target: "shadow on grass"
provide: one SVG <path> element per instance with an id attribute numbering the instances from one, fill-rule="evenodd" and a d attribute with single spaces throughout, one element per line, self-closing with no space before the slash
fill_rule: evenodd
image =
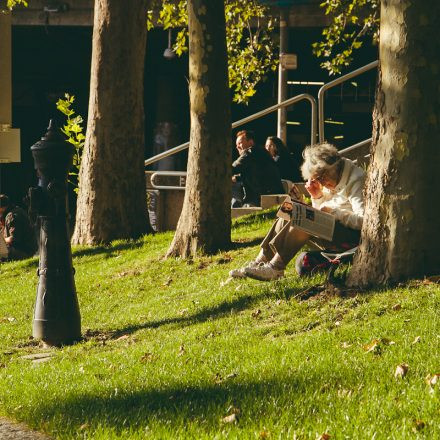
<path id="1" fill-rule="evenodd" d="M 200 387 L 179 385 L 171 386 L 161 389 L 153 389 L 143 388 L 124 393 L 124 390 L 119 390 L 116 396 L 114 392 L 109 396 L 104 394 L 96 395 L 90 394 L 70 396 L 64 400 L 50 401 L 42 399 L 32 411 L 35 418 L 42 420 L 62 420 L 62 424 L 56 427 L 58 434 L 66 434 L 63 428 L 73 432 L 82 430 L 85 425 L 87 430 L 101 429 L 111 429 L 120 433 L 125 429 L 131 430 L 144 429 L 151 424 L 162 425 L 169 435 L 176 430 L 196 429 L 198 433 L 222 430 L 220 420 L 233 412 L 238 413 L 240 426 L 257 424 L 263 410 L 267 417 L 276 419 L 279 408 L 273 402 L 283 401 L 290 405 L 295 405 L 305 391 L 307 384 L 291 374 L 287 379 L 245 383 L 237 383 L 240 377 L 218 384 L 214 383 L 201 385 Z M 240 409 L 248 408 L 246 413 Z"/>
<path id="2" fill-rule="evenodd" d="M 93 256 L 103 254 L 111 254 L 115 252 L 126 250 L 136 249 L 144 246 L 144 242 L 141 240 L 137 240 L 135 241 L 129 241 L 113 245 L 103 246 L 95 246 L 87 248 L 76 249 L 72 251 L 72 256 L 74 257 Z"/>
<path id="3" fill-rule="evenodd" d="M 120 251 L 135 249 L 142 247 L 144 244 L 142 240 L 137 240 L 135 241 L 130 241 L 119 243 L 114 245 L 102 246 L 93 246 L 93 247 L 77 249 L 72 251 L 72 256 L 75 257 L 92 256 L 104 254 L 104 255 L 111 256 L 112 253 Z M 37 268 L 39 263 L 39 254 L 29 259 L 13 262 L 16 266 L 17 269 L 23 269 L 25 270 Z"/>
<path id="4" fill-rule="evenodd" d="M 234 240 L 231 244 L 230 250 L 234 250 L 243 248 L 252 247 L 257 245 L 261 243 L 263 237 L 258 237 L 251 240 L 235 241 Z"/>
<path id="5" fill-rule="evenodd" d="M 265 298 L 269 298 L 275 296 L 272 291 L 267 290 L 258 295 L 245 295 L 230 301 L 224 301 L 212 307 L 205 308 L 192 315 L 186 316 L 179 316 L 171 317 L 139 324 L 130 325 L 126 327 L 106 332 L 95 330 L 88 330 L 84 336 L 86 340 L 91 338 L 108 339 L 116 339 L 124 335 L 129 335 L 143 329 L 154 329 L 162 326 L 175 324 L 182 327 L 204 322 L 208 320 L 217 319 L 230 314 L 242 311 L 251 307 Z M 283 298 L 287 299 L 303 290 L 299 288 L 286 289 L 283 293 Z"/>

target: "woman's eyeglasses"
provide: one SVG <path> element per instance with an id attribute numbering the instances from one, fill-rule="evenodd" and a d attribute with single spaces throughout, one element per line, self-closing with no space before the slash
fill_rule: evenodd
<path id="1" fill-rule="evenodd" d="M 312 179 L 318 182 L 322 185 L 329 180 L 327 178 L 325 174 L 325 173 L 319 176 L 316 176 Z"/>

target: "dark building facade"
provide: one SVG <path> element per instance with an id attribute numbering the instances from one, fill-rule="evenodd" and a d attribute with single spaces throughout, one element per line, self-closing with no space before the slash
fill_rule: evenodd
<path id="1" fill-rule="evenodd" d="M 76 96 L 74 110 L 83 116 L 85 127 L 87 116 L 92 40 L 93 0 L 77 0 L 73 2 L 51 2 L 49 7 L 44 1 L 34 0 L 25 8 L 14 10 L 12 21 L 12 107 L 13 127 L 21 128 L 21 164 L 1 164 L 1 189 L 18 203 L 36 179 L 29 148 L 44 132 L 50 117 L 63 123 L 63 116 L 56 108 L 56 101 L 66 93 Z M 189 103 L 187 73 L 188 56 L 166 59 L 163 54 L 168 45 L 168 32 L 158 28 L 148 32 L 145 71 L 145 117 L 146 131 L 145 158 L 186 141 L 189 137 Z M 288 50 L 298 56 L 298 69 L 288 71 L 288 97 L 307 92 L 315 96 L 321 84 L 332 79 L 320 66 L 320 61 L 312 55 L 311 44 L 319 39 L 328 19 L 316 1 L 296 2 L 288 8 L 289 26 Z M 326 107 L 326 139 L 343 148 L 371 136 L 371 112 L 374 99 L 375 72 L 371 72 L 328 92 Z M 287 143 L 290 149 L 299 153 L 306 144 L 310 143 L 310 105 L 303 101 L 287 111 Z M 232 119 L 237 120 L 277 103 L 277 73 L 272 73 L 258 88 L 258 92 L 248 105 L 232 105 Z M 276 112 L 245 127 L 255 131 L 257 140 L 262 143 L 267 136 L 276 134 Z M 364 47 L 350 70 L 377 59 L 376 47 Z M 179 157 L 158 166 L 163 169 L 185 169 L 186 153 L 181 153 Z M 272 9 L 275 16 L 280 11 L 276 4 Z"/>

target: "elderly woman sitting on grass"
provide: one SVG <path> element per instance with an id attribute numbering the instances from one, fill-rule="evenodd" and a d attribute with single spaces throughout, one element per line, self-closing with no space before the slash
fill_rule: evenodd
<path id="1" fill-rule="evenodd" d="M 334 215 L 336 220 L 332 242 L 317 238 L 293 226 L 290 221 L 278 218 L 262 242 L 260 252 L 256 259 L 241 268 L 230 271 L 230 276 L 238 278 L 249 277 L 263 281 L 270 281 L 283 277 L 286 266 L 305 244 L 310 244 L 316 247 L 334 252 L 342 252 L 355 247 L 359 242 L 364 210 L 363 203 L 363 189 L 365 177 L 364 170 L 355 165 L 351 160 L 341 157 L 336 148 L 327 142 L 306 147 L 303 153 L 304 162 L 301 168 L 302 175 L 306 182 L 305 187 L 310 195 L 313 207 Z M 298 257 L 296 267 L 299 275 L 309 273 L 312 268 L 318 266 L 313 255 L 318 253 L 306 252 Z"/>

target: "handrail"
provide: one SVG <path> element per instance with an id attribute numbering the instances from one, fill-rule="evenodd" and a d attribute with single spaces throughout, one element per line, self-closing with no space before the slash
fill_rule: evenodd
<path id="1" fill-rule="evenodd" d="M 324 134 L 324 94 L 327 90 L 340 84 L 345 81 L 361 74 L 378 66 L 379 62 L 378 60 L 370 63 L 349 73 L 342 76 L 324 85 L 319 89 L 318 96 L 318 104 L 319 136 L 319 142 L 324 142 L 325 139 Z"/>
<path id="2" fill-rule="evenodd" d="M 355 144 L 351 146 L 344 149 L 339 150 L 339 154 L 343 155 L 347 153 L 362 147 L 371 143 L 372 142 L 372 138 L 369 138 L 365 140 Z"/>
<path id="3" fill-rule="evenodd" d="M 161 175 L 170 176 L 186 177 L 187 173 L 186 171 L 156 171 L 151 174 L 150 181 L 151 185 L 154 189 L 161 190 L 161 189 L 166 190 L 185 190 L 186 185 L 184 186 L 176 186 L 156 185 L 155 183 L 156 177 Z"/>
<path id="4" fill-rule="evenodd" d="M 283 108 L 303 100 L 308 100 L 311 105 L 311 144 L 316 143 L 317 129 L 317 106 L 316 99 L 309 94 L 300 94 L 256 113 L 233 123 L 231 127 L 233 129 L 257 119 L 278 110 L 279 108 Z M 157 155 L 145 160 L 145 166 L 147 166 L 172 155 L 184 150 L 189 147 L 189 142 L 185 143 L 158 154 Z"/>

